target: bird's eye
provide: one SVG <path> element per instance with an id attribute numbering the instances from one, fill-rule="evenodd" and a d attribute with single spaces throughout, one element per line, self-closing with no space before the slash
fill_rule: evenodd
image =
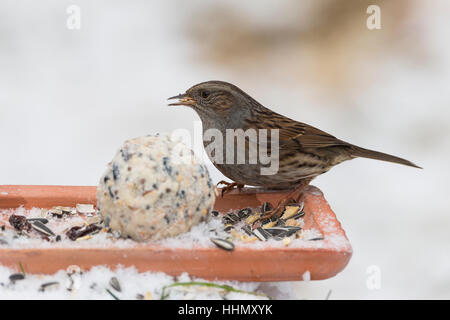
<path id="1" fill-rule="evenodd" d="M 204 91 L 201 91 L 201 97 L 206 99 L 207 98 L 209 97 L 210 93 L 210 92 L 206 90 L 202 90 Z"/>

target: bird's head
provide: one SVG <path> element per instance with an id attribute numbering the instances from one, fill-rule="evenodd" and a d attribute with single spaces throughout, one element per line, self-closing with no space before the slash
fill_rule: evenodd
<path id="1" fill-rule="evenodd" d="M 236 107 L 240 109 L 245 108 L 246 106 L 252 99 L 239 88 L 229 83 L 220 81 L 207 81 L 195 85 L 188 89 L 185 93 L 168 98 L 169 100 L 174 99 L 178 99 L 178 101 L 168 105 L 175 106 L 182 105 L 191 107 L 201 115 L 218 116 L 224 116 L 228 115 L 233 111 L 237 111 Z"/>

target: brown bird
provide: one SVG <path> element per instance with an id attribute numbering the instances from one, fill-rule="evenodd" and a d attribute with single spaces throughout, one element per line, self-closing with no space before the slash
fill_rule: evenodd
<path id="1" fill-rule="evenodd" d="M 421 168 L 409 161 L 395 156 L 355 146 L 307 124 L 296 121 L 279 114 L 263 106 L 239 88 L 229 83 L 220 81 L 208 81 L 193 86 L 184 93 L 170 98 L 180 100 L 168 105 L 183 105 L 188 106 L 195 110 L 201 119 L 204 133 L 209 129 L 217 129 L 223 134 L 223 156 L 227 151 L 226 147 L 227 141 L 226 129 L 269 129 L 279 129 L 279 168 L 276 173 L 269 175 L 261 175 L 261 168 L 268 166 L 259 161 L 255 164 L 246 163 L 242 164 L 223 162 L 219 164 L 209 152 L 208 155 L 217 169 L 235 183 L 220 182 L 228 185 L 223 190 L 227 191 L 235 187 L 241 188 L 245 185 L 256 186 L 272 189 L 294 189 L 293 193 L 273 211 L 269 215 L 280 214 L 285 204 L 293 199 L 297 201 L 303 188 L 315 177 L 326 172 L 334 166 L 344 161 L 360 157 L 392 162 L 418 168 Z M 271 144 L 268 143 L 268 154 L 272 154 Z M 247 136 L 245 148 L 248 152 L 249 140 Z M 204 141 L 204 147 L 208 147 L 209 141 Z"/>

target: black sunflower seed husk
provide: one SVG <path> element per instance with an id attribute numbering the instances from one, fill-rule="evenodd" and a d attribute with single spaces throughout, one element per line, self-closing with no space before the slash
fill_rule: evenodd
<path id="1" fill-rule="evenodd" d="M 303 211 L 301 211 L 298 213 L 298 217 L 297 218 L 303 217 L 305 214 L 305 212 Z"/>
<path id="2" fill-rule="evenodd" d="M 285 237 L 288 232 L 288 230 L 284 228 L 280 228 L 272 227 L 274 228 L 269 228 L 263 229 L 266 231 L 271 234 L 271 236 Z"/>
<path id="3" fill-rule="evenodd" d="M 41 284 L 41 285 L 38 291 L 43 292 L 48 289 L 52 287 L 57 287 L 59 286 L 59 282 L 55 281 L 51 282 Z"/>
<path id="4" fill-rule="evenodd" d="M 241 219 L 243 219 L 247 217 L 252 214 L 252 209 L 250 208 L 244 208 L 240 210 L 239 209 L 237 216 Z"/>
<path id="5" fill-rule="evenodd" d="M 219 215 L 219 211 L 213 210 L 212 209 L 211 214 L 215 217 L 217 217 Z"/>
<path id="6" fill-rule="evenodd" d="M 279 219 L 275 225 L 276 227 L 280 227 L 285 226 L 286 221 L 281 219 Z"/>
<path id="7" fill-rule="evenodd" d="M 26 220 L 31 223 L 37 221 L 42 222 L 40 223 L 47 224 L 49 222 L 48 219 L 44 218 L 30 218 Z"/>
<path id="8" fill-rule="evenodd" d="M 225 224 L 234 224 L 240 221 L 239 217 L 237 215 L 230 213 L 228 214 L 227 214 L 222 218 L 222 222 Z"/>
<path id="9" fill-rule="evenodd" d="M 256 228 L 258 229 L 253 230 L 253 235 L 254 235 L 259 239 L 262 241 L 265 241 L 271 237 L 271 234 L 261 227 Z"/>
<path id="10" fill-rule="evenodd" d="M 41 233 L 47 236 L 53 236 L 55 235 L 52 230 L 47 227 L 40 221 L 35 221 L 31 224 L 32 226 L 32 228 Z"/>
<path id="11" fill-rule="evenodd" d="M 299 212 L 288 219 L 297 219 L 304 216 L 305 212 L 301 211 L 302 212 Z"/>
<path id="12" fill-rule="evenodd" d="M 235 247 L 233 243 L 227 240 L 218 238 L 210 238 L 211 241 L 218 247 L 225 250 L 230 251 L 234 250 Z"/>
<path id="13" fill-rule="evenodd" d="M 284 239 L 288 237 L 284 234 L 282 234 L 278 236 L 273 236 L 272 239 L 279 241 L 283 240 Z"/>
<path id="14" fill-rule="evenodd" d="M 32 227 L 30 223 L 27 220 L 25 216 L 15 215 L 14 214 L 10 216 L 9 221 L 9 222 L 16 230 L 21 231 L 31 231 Z"/>
<path id="15" fill-rule="evenodd" d="M 268 202 L 264 202 L 261 208 L 262 213 L 268 212 L 269 211 L 273 209 L 270 203 Z"/>
<path id="16" fill-rule="evenodd" d="M 248 236 L 252 236 L 253 234 L 251 227 L 249 225 L 245 225 L 241 228 Z"/>
<path id="17" fill-rule="evenodd" d="M 296 230 L 294 229 L 290 229 L 292 230 L 287 231 L 286 237 L 288 237 L 292 235 L 293 235 L 298 232 L 301 228 Z"/>
<path id="18" fill-rule="evenodd" d="M 66 236 L 73 241 L 81 237 L 95 232 L 101 229 L 101 227 L 95 224 L 91 224 L 85 227 L 75 226 L 70 229 L 70 230 L 66 232 Z"/>
<path id="19" fill-rule="evenodd" d="M 20 280 L 21 280 L 25 279 L 25 275 L 22 273 L 14 273 L 16 274 L 11 274 L 9 277 L 10 281 L 13 282 Z"/>
<path id="20" fill-rule="evenodd" d="M 227 224 L 232 223 L 232 220 L 226 215 L 225 214 L 222 218 L 222 222 L 223 224 Z"/>
<path id="21" fill-rule="evenodd" d="M 109 282 L 110 286 L 117 291 L 120 292 L 122 291 L 121 288 L 120 284 L 117 278 L 116 277 L 112 277 Z"/>
<path id="22" fill-rule="evenodd" d="M 293 226 L 275 226 L 275 227 L 264 229 L 268 232 L 273 236 L 282 237 L 288 237 L 294 234 L 300 230 L 301 230 L 301 227 Z"/>

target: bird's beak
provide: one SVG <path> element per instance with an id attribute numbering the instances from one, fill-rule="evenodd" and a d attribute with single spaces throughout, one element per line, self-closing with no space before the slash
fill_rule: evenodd
<path id="1" fill-rule="evenodd" d="M 175 99 L 179 99 L 179 101 L 178 102 L 167 104 L 170 106 L 175 106 L 180 105 L 191 106 L 196 104 L 196 102 L 193 98 L 189 97 L 185 92 L 184 94 L 182 94 L 168 98 L 168 100 Z"/>

